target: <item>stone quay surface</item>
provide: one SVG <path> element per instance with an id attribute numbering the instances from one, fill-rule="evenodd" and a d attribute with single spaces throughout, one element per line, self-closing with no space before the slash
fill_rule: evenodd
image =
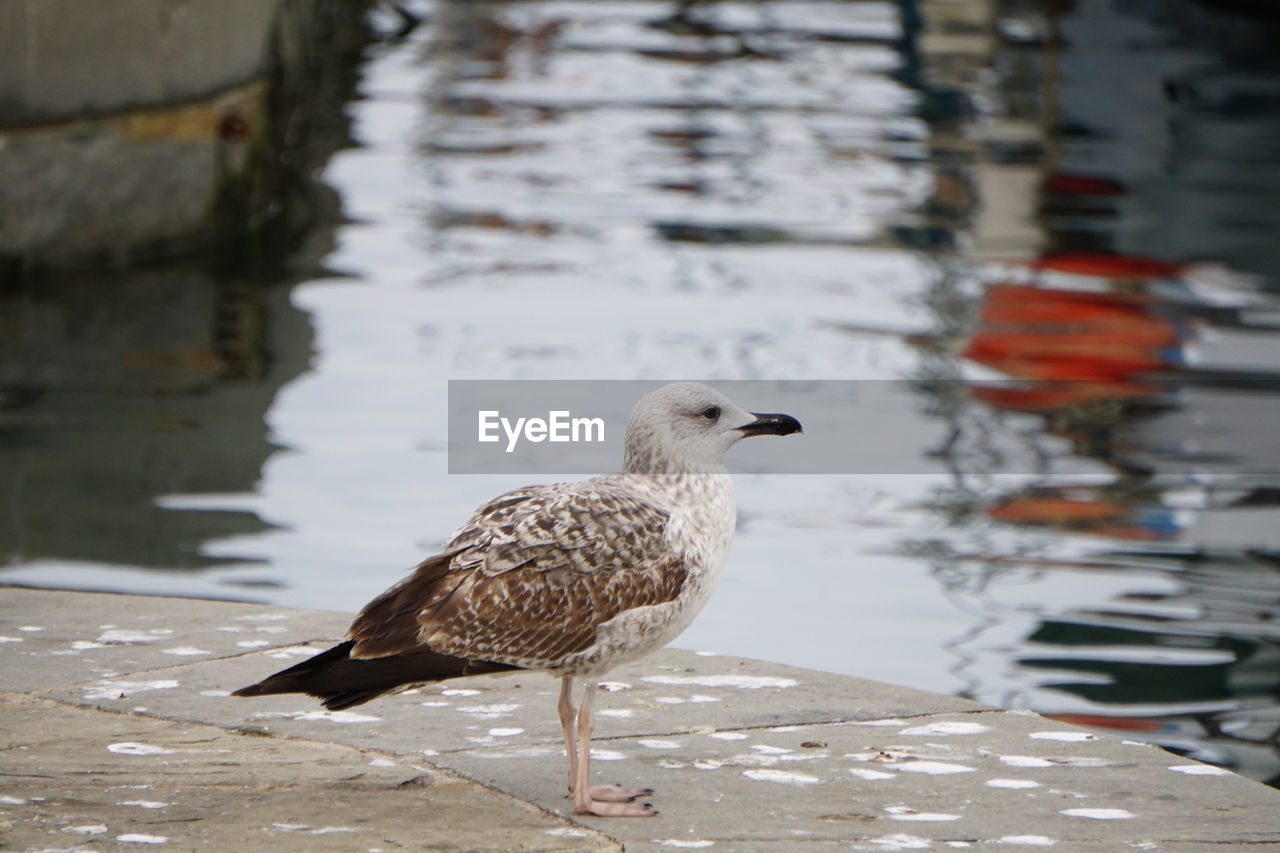
<path id="1" fill-rule="evenodd" d="M 228 693 L 329 646 L 347 629 L 349 614 L 198 600 L 5 588 L 0 589 L 0 737 L 0 847 L 16 850 L 620 850 L 905 850 L 909 849 L 1220 850 L 1225 846 L 1280 846 L 1280 791 L 1149 746 L 1048 720 L 1031 712 L 999 710 L 959 698 L 770 663 L 672 649 L 619 669 L 600 688 L 593 768 L 596 781 L 651 787 L 659 816 L 643 820 L 577 817 L 565 795 L 565 762 L 556 710 L 557 680 L 531 672 L 453 680 L 386 697 L 344 712 L 327 712 L 305 695 L 239 699 Z"/>

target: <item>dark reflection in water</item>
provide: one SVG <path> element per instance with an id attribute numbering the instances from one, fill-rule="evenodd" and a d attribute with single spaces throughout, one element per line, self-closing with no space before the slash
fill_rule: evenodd
<path id="1" fill-rule="evenodd" d="M 981 298 L 946 344 L 969 363 L 1027 383 L 971 388 L 963 400 L 939 400 L 955 429 L 943 453 L 956 471 L 955 487 L 937 505 L 963 533 L 951 540 L 911 541 L 907 550 L 934 562 L 936 576 L 958 604 L 976 616 L 973 630 L 951 646 L 969 695 L 1129 734 L 1276 783 L 1280 782 L 1280 355 L 1276 305 L 1264 292 L 1280 282 L 1280 250 L 1270 237 L 1280 203 L 1280 71 L 1274 55 L 1275 22 L 1218 13 L 1195 3 L 1132 4 L 1084 2 L 1047 13 L 1039 4 L 1006 4 L 992 116 L 1012 140 L 987 158 L 1011 173 L 1002 184 L 1032 189 L 1041 234 L 1002 232 L 1007 241 L 985 247 L 1001 260 L 983 267 Z M 1041 459 L 1043 473 L 1010 489 L 999 477 L 1008 448 L 1037 435 L 1063 442 Z M 1062 592 L 1067 577 L 1097 584 L 1096 597 Z M 1101 463 L 1089 473 L 1070 473 L 1069 460 Z M 1001 190 L 1001 177 L 986 178 L 987 190 Z"/>
<path id="2" fill-rule="evenodd" d="M 0 525 L 0 550 L 34 560 L 51 557 L 167 568 L 208 565 L 197 549 L 209 536 L 261 532 L 265 524 L 252 513 L 175 511 L 156 504 L 156 497 L 183 492 L 241 492 L 251 488 L 271 451 L 262 417 L 281 383 L 304 368 L 310 331 L 304 319 L 252 278 L 217 277 L 196 264 L 171 264 L 121 275 L 64 276 L 35 290 L 0 297 L 5 328 L 0 337 L 0 479 L 7 484 L 5 524 Z M 267 364 L 267 347 L 287 360 Z M 271 332 L 263 325 L 269 311 Z"/>
<path id="3" fill-rule="evenodd" d="M 49 234 L 15 245 L 14 230 L 6 230 L 0 286 L 0 558 L 6 562 L 77 561 L 173 571 L 244 561 L 243 555 L 210 556 L 201 549 L 211 540 L 265 532 L 272 525 L 252 511 L 168 507 L 168 496 L 252 492 L 267 460 L 276 450 L 264 418 L 280 387 L 306 370 L 311 354 L 311 323 L 289 302 L 288 286 L 319 271 L 338 221 L 337 198 L 310 174 L 349 139 L 340 107 L 353 96 L 355 60 L 369 33 L 355 4 L 345 14 L 302 3 L 268 25 L 281 38 L 259 78 L 222 84 L 216 62 L 208 71 L 225 90 L 138 104 L 127 88 L 65 93 L 102 101 L 81 111 L 45 113 L 51 102 L 35 102 L 3 117 L 4 168 L 14 182 L 28 181 L 43 214 L 23 212 Z M 146 93 L 180 87 L 183 65 L 151 68 L 158 77 Z M 61 174 L 86 175 L 87 186 L 65 185 Z M 47 171 L 19 178 L 24 165 Z M 56 33 L 32 35 L 56 44 Z M 7 200 L 25 197 L 18 185 Z"/>

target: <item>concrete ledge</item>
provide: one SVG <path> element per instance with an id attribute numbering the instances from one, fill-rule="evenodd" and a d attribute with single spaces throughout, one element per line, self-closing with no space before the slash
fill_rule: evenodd
<path id="1" fill-rule="evenodd" d="M 10 589 L 0 590 L 0 661 L 4 665 L 1 839 L 10 849 L 162 847 L 283 850 L 462 849 L 472 850 L 845 849 L 1011 848 L 1192 850 L 1234 844 L 1280 843 L 1280 791 L 1149 747 L 1045 720 L 1031 713 L 999 711 L 961 699 L 779 665 L 670 650 L 616 672 L 598 704 L 596 779 L 652 786 L 657 819 L 578 819 L 563 796 L 564 764 L 555 709 L 557 682 L 536 672 L 459 680 L 380 700 L 347 712 L 329 713 L 304 696 L 234 699 L 226 694 L 330 643 L 345 631 L 348 615 L 203 601 Z"/>

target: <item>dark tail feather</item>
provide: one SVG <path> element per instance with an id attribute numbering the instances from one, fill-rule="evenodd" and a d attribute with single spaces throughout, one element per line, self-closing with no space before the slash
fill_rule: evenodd
<path id="1" fill-rule="evenodd" d="M 420 615 L 428 602 L 437 597 L 437 586 L 445 583 L 453 553 L 428 557 L 418 565 L 411 574 L 367 604 L 360 612 L 352 624 L 349 635 L 358 643 L 358 656 L 362 659 L 412 652 L 420 649 Z"/>
<path id="2" fill-rule="evenodd" d="M 287 693 L 302 693 L 321 699 L 326 709 L 339 710 L 361 704 L 403 686 L 438 681 L 456 677 L 517 669 L 512 666 L 486 661 L 472 661 L 441 654 L 422 648 L 378 658 L 353 659 L 348 656 L 356 641 L 349 640 L 300 663 L 272 675 L 258 683 L 236 690 L 232 695 L 246 697 Z"/>

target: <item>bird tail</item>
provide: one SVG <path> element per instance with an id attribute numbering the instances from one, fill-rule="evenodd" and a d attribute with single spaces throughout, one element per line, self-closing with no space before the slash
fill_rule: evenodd
<path id="1" fill-rule="evenodd" d="M 374 658 L 351 658 L 349 654 L 357 641 L 348 640 L 294 666 L 276 673 L 257 683 L 235 690 L 232 695 L 246 697 L 290 693 L 302 693 L 320 699 L 327 710 L 340 710 L 361 704 L 381 695 L 414 685 L 463 676 L 517 669 L 513 666 L 487 661 L 474 661 L 437 653 L 425 648 Z"/>

